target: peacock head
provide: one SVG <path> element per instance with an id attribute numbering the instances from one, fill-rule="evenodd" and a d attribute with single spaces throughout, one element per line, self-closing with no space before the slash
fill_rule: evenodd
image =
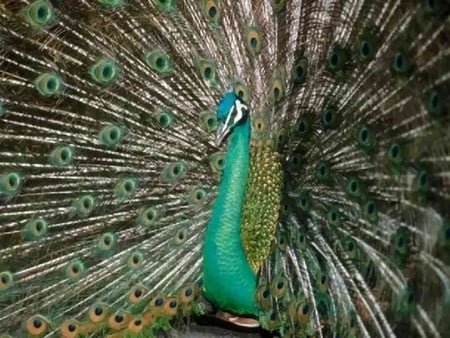
<path id="1" fill-rule="evenodd" d="M 216 140 L 217 146 L 221 144 L 231 132 L 235 126 L 245 121 L 248 117 L 248 108 L 233 92 L 229 92 L 223 97 L 218 106 L 216 112 L 219 123 L 216 135 Z"/>

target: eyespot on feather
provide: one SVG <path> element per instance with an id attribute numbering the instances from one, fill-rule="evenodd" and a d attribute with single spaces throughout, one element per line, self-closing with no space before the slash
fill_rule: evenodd
<path id="1" fill-rule="evenodd" d="M 108 125 L 101 129 L 101 130 L 98 135 L 99 143 L 107 148 L 113 148 L 117 146 L 122 140 L 124 136 L 125 132 L 124 133 L 124 128 L 118 125 Z"/>
<path id="2" fill-rule="evenodd" d="M 98 253 L 102 254 L 111 252 L 115 247 L 117 242 L 117 235 L 111 232 L 107 232 L 98 237 L 96 241 L 96 249 Z"/>
<path id="3" fill-rule="evenodd" d="M 189 205 L 193 206 L 197 206 L 203 204 L 208 194 L 207 190 L 205 188 L 201 187 L 193 187 L 193 188 L 189 190 L 187 198 Z"/>
<path id="4" fill-rule="evenodd" d="M 119 78 L 120 74 L 120 69 L 114 60 L 107 58 L 100 59 L 94 64 L 89 68 L 89 74 L 92 80 L 96 82 L 101 85 L 108 85 L 112 83 Z"/>
<path id="5" fill-rule="evenodd" d="M 260 307 L 265 310 L 268 310 L 272 308 L 272 295 L 271 288 L 267 285 L 264 284 L 259 286 L 258 287 L 256 291 L 256 299 Z"/>
<path id="6" fill-rule="evenodd" d="M 173 67 L 172 62 L 168 54 L 161 50 L 157 49 L 157 50 L 150 51 L 145 54 L 144 58 L 148 66 L 154 71 L 162 75 L 167 75 L 173 73 Z"/>
<path id="7" fill-rule="evenodd" d="M 167 297 L 164 303 L 163 309 L 164 315 L 169 317 L 173 317 L 177 314 L 178 308 L 178 301 L 177 297 Z"/>
<path id="8" fill-rule="evenodd" d="M 77 216 L 81 218 L 85 218 L 91 215 L 91 214 L 94 210 L 96 205 L 96 200 L 94 196 L 90 194 L 86 194 L 79 197 L 73 204 L 74 212 Z"/>
<path id="9" fill-rule="evenodd" d="M 109 308 L 106 304 L 102 303 L 94 303 L 90 308 L 88 312 L 88 317 L 89 321 L 95 324 L 97 324 L 106 321 L 109 315 Z"/>
<path id="10" fill-rule="evenodd" d="M 218 120 L 216 114 L 210 111 L 202 111 L 199 116 L 199 121 L 200 125 L 203 129 L 209 133 L 210 133 L 216 130 L 218 126 Z"/>
<path id="11" fill-rule="evenodd" d="M 0 292 L 6 291 L 12 287 L 14 283 L 14 278 L 13 274 L 9 271 L 3 271 L 1 272 L 0 273 Z"/>
<path id="12" fill-rule="evenodd" d="M 15 172 L 11 171 L 12 172 L 7 172 L 0 176 L 0 195 L 3 195 L 7 197 L 11 197 L 15 195 L 19 192 L 23 182 L 23 178 L 21 174 L 19 172 Z"/>
<path id="13" fill-rule="evenodd" d="M 135 316 L 130 319 L 128 326 L 128 331 L 133 334 L 137 334 L 141 333 L 144 329 L 146 325 L 146 324 L 142 317 L 138 316 Z"/>
<path id="14" fill-rule="evenodd" d="M 175 116 L 172 112 L 165 110 L 164 110 L 155 114 L 155 118 L 162 129 L 163 127 L 163 129 L 172 127 L 175 121 Z"/>
<path id="15" fill-rule="evenodd" d="M 166 166 L 163 170 L 161 174 L 162 181 L 166 183 L 171 183 L 176 182 L 180 180 L 186 175 L 188 171 L 188 167 L 186 163 L 182 161 L 177 161 L 179 162 L 174 162 L 167 165 Z"/>
<path id="16" fill-rule="evenodd" d="M 164 213 L 162 209 L 158 207 L 145 207 L 147 208 L 142 209 L 139 214 L 137 220 L 137 224 L 145 228 L 150 228 L 157 224 L 159 220 L 160 220 Z"/>
<path id="17" fill-rule="evenodd" d="M 144 256 L 142 252 L 138 250 L 131 253 L 127 260 L 127 264 L 128 268 L 133 269 L 138 269 L 141 267 L 142 267 L 144 260 Z"/>
<path id="18" fill-rule="evenodd" d="M 56 17 L 52 6 L 49 1 L 45 0 L 38 0 L 34 1 L 27 6 L 25 13 L 26 19 L 35 27 L 44 28 L 50 24 L 55 21 Z"/>
<path id="19" fill-rule="evenodd" d="M 212 84 L 216 84 L 218 79 L 217 80 L 216 66 L 214 61 L 210 59 L 208 59 L 200 58 L 197 62 L 197 66 L 198 72 L 202 79 L 211 83 Z"/>
<path id="20" fill-rule="evenodd" d="M 306 82 L 306 81 L 308 74 L 308 60 L 306 57 L 302 57 L 297 60 L 293 66 L 292 70 L 291 75 L 292 80 L 295 85 L 300 85 Z"/>
<path id="21" fill-rule="evenodd" d="M 108 327 L 113 330 L 121 330 L 127 327 L 131 319 L 131 315 L 125 311 L 119 310 L 110 316 L 108 320 Z"/>
<path id="22" fill-rule="evenodd" d="M 73 261 L 68 263 L 65 269 L 65 273 L 68 279 L 73 282 L 77 281 L 83 277 L 85 273 L 86 269 L 86 268 L 85 264 L 79 259 L 77 259 Z"/>
<path id="23" fill-rule="evenodd" d="M 214 25 L 218 25 L 220 21 L 221 17 L 221 9 L 220 2 L 216 0 L 203 0 L 201 5 L 204 15 L 208 21 Z"/>
<path id="24" fill-rule="evenodd" d="M 136 285 L 130 290 L 129 295 L 129 299 L 130 303 L 135 304 L 137 304 L 141 302 L 144 298 L 148 291 L 148 289 L 144 286 L 141 284 L 137 284 L 139 285 Z"/>
<path id="25" fill-rule="evenodd" d="M 255 25 L 250 25 L 247 29 L 244 36 L 245 46 L 247 50 L 251 55 L 255 56 L 259 54 L 261 52 L 263 43 L 262 35 L 260 29 Z"/>
<path id="26" fill-rule="evenodd" d="M 47 234 L 48 228 L 48 223 L 42 218 L 37 218 L 29 221 L 26 225 L 23 230 L 23 236 L 25 240 L 34 241 L 32 240 L 37 240 L 42 238 Z"/>
<path id="27" fill-rule="evenodd" d="M 28 334 L 34 337 L 39 336 L 41 336 L 49 331 L 49 321 L 46 317 L 39 315 L 34 315 L 27 320 L 25 325 L 26 331 Z"/>
<path id="28" fill-rule="evenodd" d="M 61 326 L 60 330 L 62 337 L 67 338 L 74 338 L 78 337 L 81 333 L 81 326 L 79 322 L 75 320 L 68 320 L 64 322 L 63 322 Z"/>
<path id="29" fill-rule="evenodd" d="M 245 103 L 250 103 L 250 90 L 247 84 L 244 82 L 240 80 L 237 80 L 233 82 L 233 86 L 234 92 L 239 99 L 241 100 Z"/>
<path id="30" fill-rule="evenodd" d="M 34 84 L 36 89 L 42 97 L 49 97 L 58 94 L 62 90 L 63 84 L 62 80 L 57 74 L 53 73 L 43 73 L 34 80 Z"/>
<path id="31" fill-rule="evenodd" d="M 282 74 L 281 72 L 276 72 L 272 78 L 270 86 L 270 93 L 272 100 L 274 104 L 278 103 L 282 101 L 285 95 L 286 88 L 285 87 L 285 78 Z"/>
<path id="32" fill-rule="evenodd" d="M 125 178 L 119 179 L 114 188 L 114 195 L 116 199 L 120 201 L 124 201 L 132 198 L 135 194 L 138 187 L 138 180 L 132 177 L 129 177 Z"/>
<path id="33" fill-rule="evenodd" d="M 181 226 L 180 229 L 177 230 L 173 237 L 173 241 L 172 241 L 175 246 L 180 246 L 184 243 L 185 243 L 188 238 L 189 233 L 189 229 L 188 226 Z"/>
<path id="34" fill-rule="evenodd" d="M 275 277 L 271 283 L 271 292 L 274 297 L 278 299 L 280 299 L 284 297 L 287 293 L 288 289 L 288 283 L 286 278 L 282 276 L 277 276 L 279 277 Z"/>
<path id="35" fill-rule="evenodd" d="M 71 165 L 73 158 L 74 153 L 73 148 L 67 145 L 60 145 L 62 146 L 58 146 L 51 152 L 50 157 L 50 163 L 56 168 L 62 168 Z"/>
<path id="36" fill-rule="evenodd" d="M 181 304 L 188 304 L 192 303 L 198 293 L 198 288 L 196 285 L 192 284 L 184 287 L 179 290 L 178 294 L 178 298 Z"/>
<path id="37" fill-rule="evenodd" d="M 226 154 L 223 152 L 218 152 L 211 154 L 209 157 L 209 163 L 212 170 L 216 172 L 222 172 L 225 167 L 225 160 Z"/>

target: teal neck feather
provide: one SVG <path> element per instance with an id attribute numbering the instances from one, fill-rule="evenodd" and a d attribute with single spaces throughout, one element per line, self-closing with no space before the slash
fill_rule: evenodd
<path id="1" fill-rule="evenodd" d="M 222 310 L 238 314 L 250 314 L 257 315 L 258 311 L 255 299 L 256 281 L 256 275 L 249 265 L 243 247 L 241 239 L 241 218 L 246 186 L 249 170 L 250 153 L 249 149 L 250 135 L 250 118 L 248 117 L 244 123 L 236 126 L 233 130 L 226 158 L 226 162 L 218 194 L 207 229 L 204 243 L 203 260 L 203 279 L 206 298 Z"/>

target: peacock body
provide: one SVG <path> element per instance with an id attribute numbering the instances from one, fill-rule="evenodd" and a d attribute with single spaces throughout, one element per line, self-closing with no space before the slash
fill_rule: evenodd
<path id="1" fill-rule="evenodd" d="M 350 0 L 199 0 L 2 0 L 0 8 L 0 337 L 154 337 L 171 329 L 186 330 L 195 316 L 214 315 L 237 326 L 260 327 L 286 337 L 446 337 L 450 327 L 447 320 L 450 307 L 450 134 L 449 121 L 450 37 L 449 0 Z"/>

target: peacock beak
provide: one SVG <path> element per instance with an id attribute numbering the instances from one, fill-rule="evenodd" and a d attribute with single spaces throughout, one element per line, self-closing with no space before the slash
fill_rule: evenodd
<path id="1" fill-rule="evenodd" d="M 230 128 L 226 123 L 221 122 L 218 127 L 216 133 L 216 139 L 215 137 L 216 144 L 217 146 L 221 145 L 224 140 L 228 135 L 229 134 L 231 129 Z"/>

